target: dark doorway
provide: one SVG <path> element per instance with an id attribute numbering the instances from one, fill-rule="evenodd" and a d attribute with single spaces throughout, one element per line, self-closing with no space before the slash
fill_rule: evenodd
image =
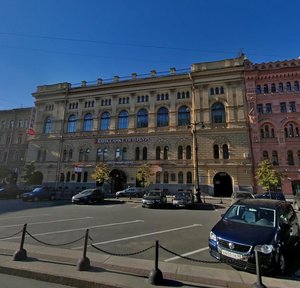
<path id="1" fill-rule="evenodd" d="M 114 192 L 122 190 L 126 188 L 127 179 L 126 174 L 121 170 L 115 169 L 111 171 L 109 176 L 111 177 L 112 192 Z"/>
<path id="2" fill-rule="evenodd" d="M 214 186 L 214 196 L 217 197 L 231 197 L 232 191 L 233 193 L 232 182 L 231 178 L 227 173 L 223 172 L 220 172 L 215 175 L 213 180 Z"/>

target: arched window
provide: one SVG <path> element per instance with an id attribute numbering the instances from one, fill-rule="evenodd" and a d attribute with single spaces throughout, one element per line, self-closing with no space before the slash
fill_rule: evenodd
<path id="1" fill-rule="evenodd" d="M 78 158 L 79 162 L 82 162 L 83 160 L 83 152 L 84 154 L 82 147 L 79 151 L 79 157 Z"/>
<path id="2" fill-rule="evenodd" d="M 77 127 L 76 129 L 77 123 L 76 117 L 73 113 L 73 115 L 70 115 L 68 119 L 67 128 L 67 132 L 70 133 L 76 132 Z"/>
<path id="3" fill-rule="evenodd" d="M 91 113 L 89 113 L 85 115 L 83 125 L 83 131 L 92 131 L 93 127 L 93 117 Z"/>
<path id="4" fill-rule="evenodd" d="M 283 83 L 280 82 L 278 86 L 278 90 L 280 93 L 283 92 Z"/>
<path id="5" fill-rule="evenodd" d="M 128 127 L 128 112 L 124 110 L 120 112 L 118 116 L 118 128 L 121 129 L 127 129 Z"/>
<path id="6" fill-rule="evenodd" d="M 223 159 L 228 159 L 229 158 L 229 154 L 228 145 L 226 144 L 224 144 L 222 148 L 223 148 Z"/>
<path id="7" fill-rule="evenodd" d="M 286 90 L 287 92 L 291 92 L 291 84 L 292 83 L 288 82 L 286 84 Z"/>
<path id="8" fill-rule="evenodd" d="M 212 105 L 212 122 L 215 123 L 224 123 L 225 121 L 225 109 L 223 104 L 219 102 L 217 102 Z"/>
<path id="9" fill-rule="evenodd" d="M 214 88 L 210 88 L 210 95 L 214 95 Z"/>
<path id="10" fill-rule="evenodd" d="M 263 151 L 263 160 L 268 160 L 269 158 L 268 151 Z"/>
<path id="11" fill-rule="evenodd" d="M 186 159 L 189 160 L 192 158 L 191 147 L 190 145 L 187 145 L 186 150 Z"/>
<path id="12" fill-rule="evenodd" d="M 272 83 L 271 86 L 271 92 L 274 93 L 276 92 L 276 87 L 275 83 Z"/>
<path id="13" fill-rule="evenodd" d="M 180 144 L 180 146 L 178 146 L 178 151 L 177 156 L 178 160 L 182 160 L 183 158 L 183 148 Z"/>
<path id="14" fill-rule="evenodd" d="M 103 161 L 106 161 L 108 157 L 108 148 L 104 148 L 103 153 Z"/>
<path id="15" fill-rule="evenodd" d="M 298 161 L 298 165 L 300 165 L 300 150 L 298 150 L 297 153 Z"/>
<path id="16" fill-rule="evenodd" d="M 87 182 L 88 177 L 88 173 L 86 170 L 84 173 L 83 182 Z"/>
<path id="17" fill-rule="evenodd" d="M 89 161 L 90 149 L 91 148 L 86 148 L 84 157 L 84 161 L 87 162 Z"/>
<path id="18" fill-rule="evenodd" d="M 187 184 L 191 184 L 192 182 L 192 173 L 191 172 L 187 172 L 186 177 L 187 175 L 187 182 L 186 180 Z"/>
<path id="19" fill-rule="evenodd" d="M 163 107 L 162 107 L 158 110 L 157 115 L 157 127 L 164 127 L 169 125 L 169 112 L 167 108 Z"/>
<path id="20" fill-rule="evenodd" d="M 299 90 L 299 83 L 300 82 L 296 81 L 294 83 L 294 91 L 298 92 Z"/>
<path id="21" fill-rule="evenodd" d="M 217 86 L 215 89 L 215 94 L 219 94 L 219 88 Z"/>
<path id="22" fill-rule="evenodd" d="M 161 183 L 161 172 L 157 171 L 159 172 L 156 172 L 156 183 Z"/>
<path id="23" fill-rule="evenodd" d="M 269 93 L 268 86 L 267 84 L 264 84 L 264 89 L 263 87 L 264 93 Z"/>
<path id="24" fill-rule="evenodd" d="M 65 148 L 63 151 L 63 155 L 62 160 L 65 161 L 67 160 L 67 151 Z"/>
<path id="25" fill-rule="evenodd" d="M 68 161 L 72 161 L 73 155 L 73 151 L 74 150 L 70 149 L 68 155 Z"/>
<path id="26" fill-rule="evenodd" d="M 167 184 L 168 182 L 169 184 L 169 174 L 166 170 L 163 175 L 163 183 Z"/>
<path id="27" fill-rule="evenodd" d="M 179 171 L 181 172 L 178 172 L 178 184 L 183 184 L 183 172 Z"/>
<path id="28" fill-rule="evenodd" d="M 272 151 L 272 162 L 274 166 L 275 164 L 275 166 L 279 164 L 278 161 L 278 155 L 277 151 L 273 150 L 275 151 Z"/>
<path id="29" fill-rule="evenodd" d="M 143 128 L 148 127 L 148 111 L 145 109 L 140 109 L 137 114 L 137 128 Z"/>
<path id="30" fill-rule="evenodd" d="M 135 160 L 138 160 L 136 161 L 140 160 L 140 149 L 141 148 L 137 147 L 135 149 Z"/>
<path id="31" fill-rule="evenodd" d="M 102 113 L 100 121 L 100 130 L 108 130 L 110 125 L 110 114 L 109 112 L 106 112 Z"/>
<path id="32" fill-rule="evenodd" d="M 115 160 L 118 161 L 120 160 L 121 154 L 121 149 L 120 148 L 116 148 L 115 153 Z"/>
<path id="33" fill-rule="evenodd" d="M 190 124 L 190 112 L 188 107 L 186 106 L 181 106 L 178 110 L 178 126 L 186 126 Z"/>
<path id="34" fill-rule="evenodd" d="M 44 133 L 46 134 L 50 134 L 52 131 L 52 121 L 50 116 L 46 118 L 44 125 Z"/>
<path id="35" fill-rule="evenodd" d="M 224 87 L 222 85 L 220 88 L 220 94 L 224 94 Z"/>
<path id="36" fill-rule="evenodd" d="M 160 160 L 161 158 L 161 149 L 158 145 L 156 148 L 156 160 Z"/>
<path id="37" fill-rule="evenodd" d="M 101 161 L 102 151 L 102 149 L 101 148 L 97 148 L 96 161 Z"/>
<path id="38" fill-rule="evenodd" d="M 294 162 L 293 153 L 290 149 L 288 152 L 287 150 L 287 157 L 288 165 L 294 165 Z"/>
<path id="39" fill-rule="evenodd" d="M 127 157 L 127 147 L 123 147 L 122 152 L 122 160 L 124 161 L 128 160 Z"/>
<path id="40" fill-rule="evenodd" d="M 213 147 L 213 151 L 214 159 L 219 159 L 219 147 L 216 143 Z"/>
<path id="41" fill-rule="evenodd" d="M 256 94 L 261 94 L 261 85 L 257 85 L 256 88 Z"/>
<path id="42" fill-rule="evenodd" d="M 168 160 L 168 155 L 169 147 L 167 146 L 164 147 L 163 158 L 164 160 Z"/>
<path id="43" fill-rule="evenodd" d="M 181 97 L 181 93 L 179 92 L 177 92 L 177 99 L 180 99 Z"/>
<path id="44" fill-rule="evenodd" d="M 147 160 L 147 147 L 143 147 L 142 160 Z"/>

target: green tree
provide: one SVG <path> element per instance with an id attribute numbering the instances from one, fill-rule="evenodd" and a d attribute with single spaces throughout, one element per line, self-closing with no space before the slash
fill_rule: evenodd
<path id="1" fill-rule="evenodd" d="M 96 166 L 94 171 L 91 175 L 92 179 L 93 179 L 100 184 L 102 184 L 109 179 L 110 170 L 107 164 L 103 163 Z"/>
<path id="2" fill-rule="evenodd" d="M 274 167 L 272 163 L 268 160 L 265 160 L 261 161 L 257 170 L 255 174 L 255 176 L 258 182 L 258 184 L 262 186 L 266 191 L 276 190 L 277 187 L 281 185 L 281 179 L 282 175 L 274 169 Z"/>
<path id="3" fill-rule="evenodd" d="M 35 163 L 33 162 L 30 163 L 25 165 L 24 168 L 22 179 L 24 179 L 25 183 L 29 185 L 38 185 L 42 184 L 42 178 L 43 180 L 42 173 L 38 171 L 35 171 Z"/>
<path id="4" fill-rule="evenodd" d="M 140 166 L 138 170 L 136 175 L 136 179 L 141 183 L 142 187 L 145 187 L 149 185 L 149 178 L 155 173 L 152 173 L 150 168 L 147 164 L 143 164 L 145 165 Z"/>

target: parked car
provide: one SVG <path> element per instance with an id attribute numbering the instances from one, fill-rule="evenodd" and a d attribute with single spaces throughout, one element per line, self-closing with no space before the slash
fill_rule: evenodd
<path id="1" fill-rule="evenodd" d="M 104 200 L 104 193 L 99 189 L 86 189 L 77 194 L 72 197 L 72 203 L 77 204 L 91 204 L 97 202 L 103 202 Z"/>
<path id="2" fill-rule="evenodd" d="M 293 205 L 295 210 L 298 211 L 300 211 L 300 191 L 297 191 L 295 195 L 294 196 L 294 201 Z"/>
<path id="3" fill-rule="evenodd" d="M 145 194 L 142 200 L 142 207 L 146 207 L 153 208 L 161 207 L 165 206 L 167 202 L 167 198 L 165 193 L 161 191 L 156 190 L 152 190 Z"/>
<path id="4" fill-rule="evenodd" d="M 30 191 L 22 194 L 22 200 L 25 201 L 31 201 L 48 200 L 55 200 L 56 196 L 56 194 L 54 190 L 50 188 L 41 186 L 39 187 L 37 187 Z"/>
<path id="5" fill-rule="evenodd" d="M 23 192 L 17 185 L 8 185 L 0 187 L 0 199 L 16 199 L 20 198 L 20 197 Z"/>
<path id="6" fill-rule="evenodd" d="M 255 198 L 260 199 L 268 199 L 279 200 L 286 201 L 286 199 L 283 193 L 284 192 L 280 192 L 276 191 L 277 192 L 271 191 L 266 191 L 268 192 L 257 194 L 256 193 Z"/>
<path id="7" fill-rule="evenodd" d="M 296 248 L 300 246 L 300 230 L 297 216 L 291 204 L 287 202 L 278 200 L 256 199 L 245 199 L 239 201 L 232 205 L 222 217 L 220 221 L 214 226 L 209 235 L 209 246 L 211 256 L 239 269 L 255 271 L 255 258 L 254 247 L 257 245 L 263 245 L 266 254 L 260 252 L 260 261 L 262 272 L 276 271 L 280 274 L 284 274 L 286 270 L 286 257 Z"/>
<path id="8" fill-rule="evenodd" d="M 194 196 L 192 192 L 190 191 L 178 191 L 175 195 L 175 196 L 172 201 L 173 206 L 178 207 L 191 207 L 194 203 Z"/>
<path id="9" fill-rule="evenodd" d="M 243 199 L 254 199 L 255 197 L 253 193 L 246 191 L 234 191 L 231 196 L 231 204 L 233 204 L 237 201 Z"/>
<path id="10" fill-rule="evenodd" d="M 123 190 L 119 191 L 116 192 L 116 198 L 123 197 L 142 197 L 144 193 L 143 194 L 143 189 L 140 187 L 130 187 Z"/>

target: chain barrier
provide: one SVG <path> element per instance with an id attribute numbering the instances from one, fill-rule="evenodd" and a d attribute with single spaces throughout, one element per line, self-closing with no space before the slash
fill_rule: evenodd
<path id="1" fill-rule="evenodd" d="M 122 253 L 124 254 L 119 253 L 115 253 L 107 251 L 95 246 L 96 245 L 92 244 L 90 245 L 97 250 L 99 250 L 101 252 L 114 256 L 131 256 L 140 254 L 146 252 L 146 251 L 151 249 L 155 247 L 154 245 L 151 246 L 147 248 L 136 252 L 130 253 Z"/>
<path id="2" fill-rule="evenodd" d="M 218 261 L 215 261 L 201 260 L 185 256 L 183 256 L 166 248 L 161 245 L 159 245 L 160 248 L 165 251 L 176 256 L 184 259 L 187 260 L 195 262 L 210 264 L 219 264 L 222 262 Z"/>
<path id="3" fill-rule="evenodd" d="M 72 244 L 81 240 L 85 238 L 84 236 L 81 237 L 73 241 L 65 243 L 57 244 L 48 243 L 40 240 L 35 237 L 27 231 L 26 232 L 31 238 L 40 243 L 45 245 L 54 246 L 65 246 L 71 244 Z"/>
<path id="4" fill-rule="evenodd" d="M 4 237 L 0 237 L 0 240 L 2 240 L 10 238 L 15 236 L 21 233 L 23 231 L 21 230 L 16 233 L 12 235 Z"/>

